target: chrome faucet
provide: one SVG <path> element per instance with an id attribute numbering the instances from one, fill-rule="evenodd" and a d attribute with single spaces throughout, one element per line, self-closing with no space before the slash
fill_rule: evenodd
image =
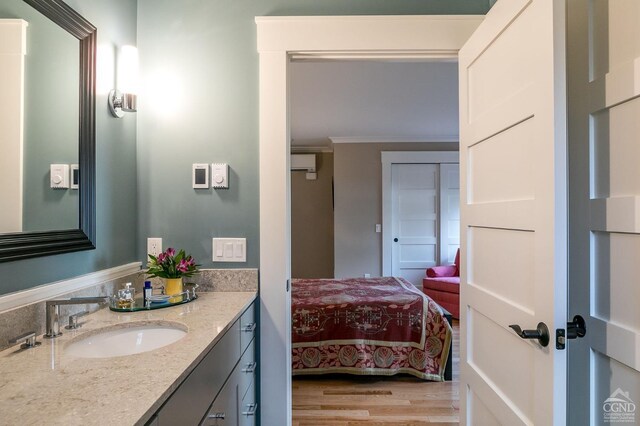
<path id="1" fill-rule="evenodd" d="M 59 318 L 60 310 L 60 305 L 71 305 L 86 304 L 103 303 L 108 301 L 108 296 L 100 296 L 98 297 L 79 297 L 64 299 L 50 300 L 46 301 L 46 333 L 44 336 L 48 338 L 54 338 L 61 335 Z"/>

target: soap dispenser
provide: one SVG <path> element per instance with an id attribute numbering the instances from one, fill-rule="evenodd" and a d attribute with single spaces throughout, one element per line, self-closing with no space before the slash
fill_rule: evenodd
<path id="1" fill-rule="evenodd" d="M 126 283 L 125 288 L 118 291 L 118 298 L 117 300 L 118 308 L 123 309 L 130 309 L 134 307 L 134 301 L 135 289 L 133 288 L 131 283 Z"/>

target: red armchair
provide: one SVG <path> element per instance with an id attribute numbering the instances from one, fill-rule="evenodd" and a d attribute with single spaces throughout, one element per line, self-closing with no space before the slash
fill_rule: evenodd
<path id="1" fill-rule="evenodd" d="M 455 259 L 455 265 L 437 266 L 432 268 L 428 268 L 426 272 L 427 277 L 423 279 L 423 292 L 441 306 L 450 312 L 454 318 L 459 318 L 459 306 L 460 302 L 459 298 L 460 276 L 460 253 L 458 249 Z"/>

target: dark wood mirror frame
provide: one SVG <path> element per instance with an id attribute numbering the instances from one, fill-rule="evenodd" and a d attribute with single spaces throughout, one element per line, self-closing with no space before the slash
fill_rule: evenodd
<path id="1" fill-rule="evenodd" d="M 0 262 L 86 250 L 95 249 L 96 206 L 95 199 L 95 99 L 96 75 L 96 28 L 89 22 L 61 0 L 23 0 L 79 40 L 80 69 L 79 74 L 79 167 L 80 171 L 79 194 L 79 229 L 35 232 L 27 232 L 0 234 Z"/>

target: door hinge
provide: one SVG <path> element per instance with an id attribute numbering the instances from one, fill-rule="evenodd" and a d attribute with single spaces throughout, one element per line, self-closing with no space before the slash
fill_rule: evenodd
<path id="1" fill-rule="evenodd" d="M 286 292 L 289 292 L 290 288 L 290 281 L 288 278 L 286 281 Z"/>

